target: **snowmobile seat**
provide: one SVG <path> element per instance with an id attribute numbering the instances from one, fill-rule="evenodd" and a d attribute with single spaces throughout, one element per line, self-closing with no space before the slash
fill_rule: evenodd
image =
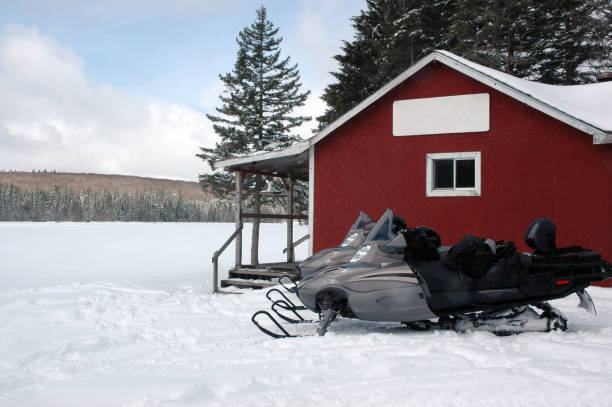
<path id="1" fill-rule="evenodd" d="M 515 252 L 513 255 L 503 258 L 496 263 L 492 265 L 482 277 L 477 279 L 473 279 L 471 285 L 472 289 L 477 290 L 489 290 L 513 287 L 518 287 L 521 271 L 525 269 L 529 263 L 529 255 L 522 255 Z"/>
<path id="2" fill-rule="evenodd" d="M 414 267 L 424 279 L 430 291 L 457 291 L 469 289 L 468 280 L 459 274 L 459 272 L 441 261 L 416 261 L 412 263 Z M 445 256 L 446 253 L 442 253 L 441 256 Z"/>

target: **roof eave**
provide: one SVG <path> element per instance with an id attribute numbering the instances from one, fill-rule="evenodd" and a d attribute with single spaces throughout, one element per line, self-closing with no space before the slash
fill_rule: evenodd
<path id="1" fill-rule="evenodd" d="M 256 154 L 243 157 L 233 158 L 217 161 L 214 164 L 214 169 L 230 168 L 259 161 L 271 160 L 276 158 L 280 158 L 294 155 L 298 155 L 306 151 L 310 146 L 309 139 L 295 144 L 282 150 Z"/>

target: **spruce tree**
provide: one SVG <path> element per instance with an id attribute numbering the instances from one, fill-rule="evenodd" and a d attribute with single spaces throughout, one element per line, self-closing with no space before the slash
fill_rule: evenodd
<path id="1" fill-rule="evenodd" d="M 304 104 L 310 91 L 302 92 L 297 64 L 291 64 L 289 57 L 281 57 L 279 30 L 268 20 L 266 9 L 262 7 L 256 11 L 256 20 L 249 26 L 241 30 L 236 39 L 238 46 L 237 56 L 232 71 L 218 76 L 224 84 L 224 91 L 219 97 L 222 103 L 216 110 L 218 114 L 206 114 L 207 118 L 213 122 L 213 129 L 220 139 L 213 149 L 201 147 L 201 153 L 196 155 L 208 163 L 213 170 L 213 162 L 262 150 L 271 151 L 287 147 L 300 138 L 290 132 L 311 117 L 291 115 L 293 109 Z M 225 195 L 234 189 L 234 177 L 228 174 L 218 172 L 211 174 L 202 174 L 199 178 L 204 188 L 210 189 L 220 195 Z M 262 175 L 247 175 L 244 180 L 243 188 L 253 199 L 249 202 L 255 211 L 259 213 L 262 202 L 260 192 L 265 184 Z M 259 219 L 254 219 L 251 252 L 251 264 L 257 264 L 259 225 Z"/>
<path id="2" fill-rule="evenodd" d="M 350 42 L 345 41 L 341 53 L 333 57 L 339 62 L 339 72 L 332 72 L 335 82 L 326 87 L 322 96 L 327 105 L 325 113 L 318 118 L 320 130 L 342 115 L 406 69 L 412 64 L 435 49 L 446 47 L 448 20 L 457 0 L 437 0 L 429 2 L 414 0 L 366 0 L 367 8 L 361 11 L 359 15 L 352 18 L 352 24 L 355 30 L 354 39 Z"/>
<path id="3" fill-rule="evenodd" d="M 366 0 L 367 8 L 351 19 L 355 32 L 353 41 L 344 43 L 340 53 L 334 57 L 339 62 L 339 72 L 332 72 L 335 81 L 325 88 L 322 98 L 327 104 L 326 112 L 318 118 L 319 131 L 356 105 L 418 60 L 436 49 L 445 49 L 478 63 L 516 76 L 553 84 L 574 84 L 594 81 L 597 73 L 612 70 L 612 0 L 559 0 L 552 2 L 545 0 L 435 0 L 427 2 L 415 0 Z"/>
<path id="4" fill-rule="evenodd" d="M 535 17 L 538 11 L 532 6 L 533 0 L 460 0 L 455 12 L 451 19 L 450 42 L 451 46 L 449 50 L 470 60 L 495 69 L 521 77 L 529 76 L 535 63 L 534 58 L 531 54 L 537 37 L 542 34 L 535 25 Z"/>
<path id="5" fill-rule="evenodd" d="M 612 69 L 612 63 L 610 59 L 612 42 L 612 0 L 559 0 L 551 3 L 543 0 L 533 0 L 537 13 L 536 25 L 541 34 L 538 38 L 532 51 L 533 57 L 538 62 L 534 65 L 532 77 L 542 82 L 556 84 L 575 84 L 595 81 L 596 73 Z"/>

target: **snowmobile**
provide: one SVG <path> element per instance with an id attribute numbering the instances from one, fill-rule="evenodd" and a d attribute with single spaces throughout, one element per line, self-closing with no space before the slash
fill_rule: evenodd
<path id="1" fill-rule="evenodd" d="M 302 278 L 308 277 L 318 270 L 328 266 L 346 263 L 361 246 L 369 233 L 376 223 L 370 217 L 367 213 L 361 211 L 345 238 L 338 247 L 331 248 L 322 250 L 311 256 L 299 264 L 296 268 L 301 279 Z"/>
<path id="2" fill-rule="evenodd" d="M 595 306 L 585 289 L 593 282 L 612 277 L 612 267 L 596 252 L 577 246 L 557 248 L 555 244 L 555 224 L 548 219 L 540 218 L 531 223 L 525 234 L 526 243 L 533 250 L 532 254 L 518 254 L 512 242 L 476 238 L 468 235 L 454 247 L 440 247 L 440 237 L 432 230 L 425 227 L 397 230 L 393 228 L 393 213 L 388 209 L 372 229 L 361 247 L 346 264 L 327 267 L 295 284 L 292 290 L 304 305 L 295 305 L 287 296 L 273 305 L 273 310 L 284 320 L 290 322 L 318 322 L 301 317 L 298 311 L 306 309 L 319 314 L 317 334 L 324 335 L 333 321 L 339 316 L 371 321 L 400 322 L 412 329 L 453 329 L 460 332 L 482 330 L 504 335 L 532 331 L 566 330 L 568 321 L 561 312 L 550 305 L 547 301 L 576 293 L 580 300 L 580 306 L 595 314 Z M 258 311 L 251 319 L 260 330 L 274 337 L 293 336 L 266 311 Z M 282 332 L 275 333 L 261 326 L 256 318 L 265 313 Z M 281 310 L 289 311 L 299 318 L 288 318 Z"/>

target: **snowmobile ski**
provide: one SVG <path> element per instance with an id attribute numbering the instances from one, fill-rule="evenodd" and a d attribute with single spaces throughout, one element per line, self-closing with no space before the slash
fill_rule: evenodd
<path id="1" fill-rule="evenodd" d="M 271 337 L 276 339 L 294 337 L 299 337 L 299 335 L 293 335 L 288 332 L 270 313 L 264 310 L 261 310 L 254 313 L 251 320 L 256 327 L 261 331 L 267 335 Z M 264 327 L 259 323 L 257 319 L 261 315 L 263 315 L 273 322 L 276 326 L 282 333 L 275 333 Z"/>
<path id="2" fill-rule="evenodd" d="M 287 304 L 289 308 L 284 308 L 288 310 L 290 309 L 296 311 L 302 310 L 306 310 L 308 308 L 307 307 L 294 304 L 283 292 L 276 288 L 271 288 L 266 294 L 266 298 L 272 302 L 273 303 L 274 303 L 281 300 L 274 300 L 272 297 L 273 293 L 277 293 L 281 296 L 283 301 Z"/>
<path id="3" fill-rule="evenodd" d="M 297 284 L 295 280 L 290 276 L 288 275 L 283 275 L 285 276 L 281 276 L 278 280 L 278 283 L 287 291 L 291 293 L 295 294 L 297 290 Z M 294 286 L 290 287 L 287 287 L 283 281 L 284 280 L 289 280 L 289 282 Z"/>
<path id="4" fill-rule="evenodd" d="M 596 309 L 593 301 L 589 294 L 586 292 L 587 291 L 583 289 L 576 292 L 576 293 L 580 300 L 579 307 L 584 309 L 586 310 L 590 313 L 594 315 L 597 315 Z"/>
<path id="5" fill-rule="evenodd" d="M 306 320 L 297 312 L 296 307 L 289 304 L 284 300 L 276 300 L 271 306 L 272 311 L 276 313 L 278 317 L 288 322 L 293 324 L 306 323 L 319 322 L 312 320 Z M 292 312 L 297 318 L 288 317 L 278 310 L 279 308 L 288 311 Z"/>
<path id="6" fill-rule="evenodd" d="M 316 336 L 313 334 L 301 334 L 299 335 L 290 333 L 274 316 L 267 311 L 261 310 L 254 313 L 251 319 L 252 323 L 261 331 L 272 338 L 279 339 L 286 338 L 305 337 Z M 316 323 L 320 321 L 316 320 L 298 320 L 282 315 L 276 308 L 275 311 L 278 316 L 284 320 L 293 324 L 301 324 Z M 277 327 L 279 332 L 275 332 L 263 326 L 260 322 L 261 318 L 267 319 L 273 323 Z M 283 308 L 285 307 L 281 306 L 279 307 Z"/>

